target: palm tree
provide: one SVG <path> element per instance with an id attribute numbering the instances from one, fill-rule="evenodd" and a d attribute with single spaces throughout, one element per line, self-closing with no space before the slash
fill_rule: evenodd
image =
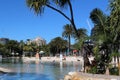
<path id="1" fill-rule="evenodd" d="M 80 29 L 77 29 L 79 39 L 83 39 L 87 37 L 88 37 L 87 32 L 87 30 L 83 28 L 78 28 Z M 74 35 L 74 38 L 76 38 L 76 41 L 78 39 L 76 35 Z"/>
<path id="2" fill-rule="evenodd" d="M 115 52 L 117 56 L 117 60 L 119 66 L 120 63 L 119 62 L 120 52 L 119 54 L 120 44 L 120 5 L 119 7 L 120 3 L 120 0 L 110 0 L 109 6 L 110 12 L 111 10 L 110 19 L 110 25 L 112 37 L 113 49 L 113 54 Z M 120 74 L 120 68 L 119 70 L 119 76 Z"/>
<path id="3" fill-rule="evenodd" d="M 118 44 L 119 44 L 120 42 L 120 5 L 119 7 L 120 3 L 120 0 L 110 0 L 110 5 L 109 3 L 110 7 L 110 12 L 111 10 L 110 18 L 110 22 L 111 34 L 113 34 L 112 38 L 113 42 L 113 43 Z M 115 47 L 118 49 L 120 48 Z M 118 45 L 118 46 L 119 46 L 120 45 Z"/>
<path id="4" fill-rule="evenodd" d="M 90 17 L 94 24 L 94 28 L 92 30 L 92 34 L 91 34 L 94 39 L 96 36 L 96 39 L 100 39 L 102 40 L 100 41 L 105 40 L 106 36 L 107 32 L 106 34 L 106 30 L 107 24 L 106 26 L 107 18 L 107 17 L 100 9 L 96 8 L 90 13 Z"/>
<path id="5" fill-rule="evenodd" d="M 66 51 L 67 40 L 66 42 L 66 40 L 62 40 L 64 39 L 60 37 L 55 37 L 57 38 L 52 39 L 50 43 L 49 42 L 50 52 L 54 53 L 53 54 L 54 57 L 56 53 L 58 53 Z"/>
<path id="6" fill-rule="evenodd" d="M 64 28 L 63 26 L 64 30 L 62 34 L 62 37 L 68 38 L 68 54 L 70 51 L 71 42 L 71 38 L 73 35 L 73 28 L 70 24 L 66 24 L 65 26 L 64 24 Z"/>
<path id="7" fill-rule="evenodd" d="M 100 53 L 100 51 L 104 52 L 103 54 L 102 52 L 100 56 L 102 57 L 98 58 L 102 60 L 102 62 L 100 62 L 97 58 L 97 62 L 101 65 L 104 64 L 105 67 L 106 65 L 106 69 L 108 69 L 108 65 L 110 60 L 109 56 L 110 54 L 109 53 L 111 52 L 110 49 L 111 51 L 110 46 L 111 48 L 110 44 L 111 45 L 110 41 L 111 43 L 109 34 L 110 30 L 108 29 L 110 29 L 108 25 L 108 16 L 105 15 L 100 9 L 96 8 L 91 12 L 90 17 L 94 24 L 94 28 L 92 30 L 91 36 L 92 36 L 94 41 L 96 42 L 96 46 L 100 46 L 102 47 L 97 47 Z"/>
<path id="8" fill-rule="evenodd" d="M 88 39 L 87 30 L 82 28 L 79 28 L 77 31 L 79 36 L 79 40 L 76 36 L 76 34 L 75 36 L 73 32 L 73 37 L 75 38 L 76 42 L 74 46 L 77 46 L 75 47 L 79 50 L 80 48 L 81 50 L 84 42 L 84 41 Z"/>
<path id="9" fill-rule="evenodd" d="M 112 32 L 114 35 L 113 39 L 114 41 L 114 42 L 119 38 L 120 34 L 119 35 L 120 31 L 120 5 L 119 7 L 120 3 L 120 0 L 110 0 L 110 5 L 109 3 L 110 7 L 110 12 L 111 10 L 110 19 L 110 27 L 112 28 Z"/>
<path id="10" fill-rule="evenodd" d="M 82 28 L 80 28 L 76 31 L 78 31 L 79 39 L 76 37 L 76 34 L 75 36 L 73 32 L 73 35 L 76 40 L 76 44 L 75 42 L 74 46 L 77 50 L 81 50 L 81 52 L 83 48 L 82 48 L 84 44 L 84 41 L 88 40 L 87 30 Z"/>
<path id="11" fill-rule="evenodd" d="M 76 27 L 74 20 L 74 16 L 72 7 L 71 0 L 26 0 L 26 2 L 29 8 L 34 10 L 35 12 L 35 14 L 36 12 L 38 16 L 39 12 L 41 15 L 44 11 L 45 7 L 47 7 L 59 13 L 63 16 L 70 22 L 73 27 L 75 33 L 78 37 L 78 35 Z M 63 12 L 61 12 L 63 11 L 58 8 L 66 8 L 64 7 L 69 7 L 70 15 L 70 17 L 68 16 Z"/>

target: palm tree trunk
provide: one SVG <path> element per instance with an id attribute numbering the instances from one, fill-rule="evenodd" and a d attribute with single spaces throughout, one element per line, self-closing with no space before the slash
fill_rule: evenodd
<path id="1" fill-rule="evenodd" d="M 70 1 L 68 0 L 68 2 L 70 9 L 71 17 L 71 21 L 70 21 L 74 29 L 76 35 L 79 39 L 79 37 L 76 27 L 74 20 L 74 18 L 72 6 Z"/>
<path id="2" fill-rule="evenodd" d="M 46 4 L 47 7 L 51 9 L 56 11 L 66 18 L 66 19 L 70 21 L 72 20 L 61 11 L 48 4 Z"/>
<path id="3" fill-rule="evenodd" d="M 69 34 L 68 41 L 68 53 L 70 53 L 70 47 L 71 43 L 70 36 Z"/>
<path id="4" fill-rule="evenodd" d="M 119 56 L 117 56 L 117 63 L 119 66 Z"/>
<path id="5" fill-rule="evenodd" d="M 73 11 L 72 6 L 69 0 L 68 1 L 70 9 L 71 19 L 67 16 L 65 15 L 67 14 L 65 14 L 61 11 L 57 9 L 52 6 L 51 6 L 48 4 L 46 4 L 46 6 L 56 11 L 66 18 L 69 22 L 70 20 L 70 22 L 72 25 L 74 29 L 75 33 L 77 36 L 78 37 L 79 37 L 76 27 L 74 20 Z"/>

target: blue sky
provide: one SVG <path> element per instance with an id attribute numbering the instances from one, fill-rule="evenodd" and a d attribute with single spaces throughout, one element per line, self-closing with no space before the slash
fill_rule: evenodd
<path id="1" fill-rule="evenodd" d="M 62 16 L 56 12 L 50 9 L 46 8 L 45 9 L 45 13 L 40 16 L 35 15 L 35 13 L 26 6 L 26 0 L 0 0 L 0 38 L 7 38 L 16 40 L 20 41 L 20 40 L 33 39 L 39 36 L 45 39 L 47 42 L 48 43 L 54 38 L 59 36 L 61 37 L 63 31 L 63 27 L 65 24 L 69 24 L 69 21 L 68 21 Z M 73 0 L 72 5 L 73 3 L 73 7 L 74 13 L 75 21 L 77 28 L 85 28 L 88 30 L 88 34 L 90 34 L 90 26 L 93 27 L 93 25 L 89 17 L 90 16 L 90 12 L 95 8 L 100 8 L 104 13 L 108 13 L 107 9 L 108 7 L 108 0 Z M 67 9 L 65 10 L 64 10 L 67 15 L 69 15 L 69 11 Z"/>

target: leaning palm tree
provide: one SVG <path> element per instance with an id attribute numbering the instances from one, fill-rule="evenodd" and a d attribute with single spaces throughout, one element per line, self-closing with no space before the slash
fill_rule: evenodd
<path id="1" fill-rule="evenodd" d="M 68 38 L 68 54 L 70 51 L 71 42 L 71 38 L 73 35 L 73 29 L 72 25 L 68 24 L 66 24 L 65 26 L 64 24 L 64 28 L 63 26 L 64 30 L 62 34 L 62 37 Z"/>
<path id="2" fill-rule="evenodd" d="M 73 27 L 74 31 L 78 37 L 78 35 L 76 27 L 74 20 L 74 16 L 71 2 L 73 0 L 26 0 L 26 2 L 29 8 L 34 10 L 36 12 L 34 13 L 41 14 L 44 12 L 45 7 L 47 7 L 59 13 L 63 16 L 70 22 Z M 65 8 L 68 7 L 70 12 L 70 17 L 65 14 L 60 8 Z"/>

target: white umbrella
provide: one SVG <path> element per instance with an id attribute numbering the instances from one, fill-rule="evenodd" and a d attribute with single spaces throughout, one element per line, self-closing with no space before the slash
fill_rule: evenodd
<path id="1" fill-rule="evenodd" d="M 42 54 L 45 52 L 43 51 L 38 52 L 41 54 Z"/>

